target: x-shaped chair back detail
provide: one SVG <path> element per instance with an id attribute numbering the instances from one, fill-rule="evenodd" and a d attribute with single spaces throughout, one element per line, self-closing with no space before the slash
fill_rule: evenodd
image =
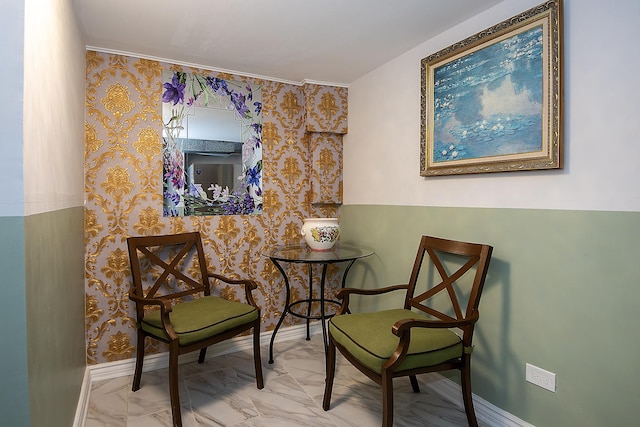
<path id="1" fill-rule="evenodd" d="M 144 237 L 128 240 L 129 254 L 132 258 L 132 273 L 134 285 L 131 290 L 136 296 L 144 298 L 167 298 L 167 295 L 162 295 L 161 289 L 175 288 L 175 284 L 168 283 L 173 278 L 185 285 L 184 290 L 171 292 L 169 298 L 176 298 L 203 293 L 210 296 L 210 286 L 207 278 L 206 261 L 199 232 L 174 235 Z M 151 286 L 145 286 L 149 274 L 153 282 Z"/>
<path id="2" fill-rule="evenodd" d="M 421 240 L 409 281 L 405 304 L 406 309 L 417 309 L 442 321 L 461 321 L 476 315 L 478 308 L 491 256 L 492 248 L 487 245 L 448 240 L 424 235 Z M 425 259 L 425 255 L 439 274 L 440 282 L 434 283 L 424 292 L 414 295 L 419 284 L 419 278 Z M 437 308 L 426 304 L 441 294 L 447 295 L 450 306 L 450 313 L 443 308 Z M 460 327 L 466 333 L 473 333 L 473 324 L 469 327 Z M 474 275 L 461 285 L 462 280 L 466 275 Z M 440 298 L 438 307 L 444 304 Z M 459 258 L 453 263 L 451 258 Z M 466 304 L 462 304 L 463 299 L 466 299 Z"/>

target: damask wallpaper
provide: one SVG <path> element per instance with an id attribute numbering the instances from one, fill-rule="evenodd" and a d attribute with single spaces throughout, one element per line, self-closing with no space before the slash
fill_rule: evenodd
<path id="1" fill-rule="evenodd" d="M 128 296 L 131 281 L 126 243 L 128 236 L 163 234 L 197 230 L 202 233 L 211 271 L 234 277 L 250 277 L 260 285 L 254 294 L 262 310 L 262 328 L 266 331 L 273 329 L 283 309 L 285 293 L 283 279 L 272 263 L 261 255 L 270 246 L 304 242 L 299 232 L 304 218 L 338 216 L 342 195 L 342 136 L 347 130 L 347 88 L 306 84 L 302 86 L 198 69 L 132 57 L 88 51 L 86 67 L 85 164 L 85 273 L 87 357 L 89 365 L 132 358 L 135 351 L 135 312 Z M 264 212 L 260 215 L 192 217 L 162 217 L 161 104 L 161 74 L 163 69 L 184 71 L 263 85 L 263 172 Z M 306 294 L 307 271 L 300 265 L 289 266 L 293 299 L 299 299 Z M 214 291 L 226 297 L 241 300 L 235 289 L 221 288 Z M 340 271 L 334 267 L 329 278 L 334 288 L 338 286 Z M 147 341 L 148 352 L 166 351 L 161 345 Z M 285 326 L 296 322 L 295 318 L 288 316 Z"/>

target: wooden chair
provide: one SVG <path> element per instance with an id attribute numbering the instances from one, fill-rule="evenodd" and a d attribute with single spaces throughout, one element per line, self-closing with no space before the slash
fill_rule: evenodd
<path id="1" fill-rule="evenodd" d="M 340 290 L 337 296 L 343 300 L 337 315 L 329 321 L 329 343 L 323 409 L 329 411 L 335 370 L 336 347 L 349 362 L 382 387 L 383 408 L 382 427 L 391 427 L 393 423 L 393 378 L 408 376 L 414 392 L 420 392 L 416 375 L 429 372 L 457 369 L 461 371 L 461 385 L 466 416 L 470 426 L 477 426 L 471 391 L 470 367 L 474 326 L 479 317 L 478 307 L 493 248 L 487 245 L 461 242 L 426 236 L 422 236 L 408 284 L 395 285 L 377 289 L 366 290 L 347 288 Z M 370 313 L 349 313 L 349 295 L 381 295 L 394 291 L 406 291 L 403 308 Z M 428 290 L 416 295 L 416 288 L 421 285 Z M 430 262 L 423 263 L 426 253 Z"/>
<path id="2" fill-rule="evenodd" d="M 136 304 L 137 324 L 137 347 L 136 364 L 132 390 L 137 391 L 140 386 L 146 337 L 167 343 L 169 347 L 169 383 L 173 425 L 181 427 L 181 414 L 178 381 L 178 355 L 200 350 L 198 363 L 203 363 L 208 346 L 233 337 L 245 331 L 253 329 L 253 346 L 256 377 L 258 390 L 263 388 L 263 381 L 260 350 L 260 311 L 251 293 L 257 286 L 253 280 L 234 280 L 208 272 L 201 238 L 198 232 L 146 237 L 132 237 L 127 240 L 133 283 L 129 297 Z M 243 286 L 248 304 L 212 296 L 210 280 Z"/>

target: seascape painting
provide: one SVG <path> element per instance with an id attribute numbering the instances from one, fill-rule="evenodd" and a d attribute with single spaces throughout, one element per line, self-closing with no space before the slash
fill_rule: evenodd
<path id="1" fill-rule="evenodd" d="M 561 9 L 559 0 L 550 0 L 429 56 L 421 61 L 421 147 L 420 172 L 422 176 L 446 175 L 562 168 L 562 64 Z"/>

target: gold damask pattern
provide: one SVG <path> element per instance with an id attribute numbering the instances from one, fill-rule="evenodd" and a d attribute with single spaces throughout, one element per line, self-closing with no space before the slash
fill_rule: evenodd
<path id="1" fill-rule="evenodd" d="M 306 104 L 306 130 L 309 132 L 327 132 L 339 134 L 346 134 L 348 129 L 347 122 L 347 100 L 348 92 L 347 88 L 340 88 L 329 86 L 324 86 L 309 84 L 305 84 L 304 89 Z"/>
<path id="2" fill-rule="evenodd" d="M 306 123 L 305 128 L 309 134 L 312 154 L 312 169 L 311 173 L 312 197 L 312 203 L 316 205 L 342 204 L 342 135 L 347 132 L 347 89 L 306 84 L 303 89 L 306 103 Z"/>
<path id="3" fill-rule="evenodd" d="M 342 203 L 342 135 L 331 133 L 310 133 L 313 171 L 312 169 L 312 186 L 313 198 L 312 203 L 317 204 L 338 204 Z"/>
<path id="4" fill-rule="evenodd" d="M 117 82 L 115 85 L 111 86 L 107 89 L 107 96 L 101 99 L 101 103 L 103 104 L 107 111 L 113 113 L 117 120 L 124 116 L 122 115 L 131 111 L 135 104 L 130 100 L 128 89 Z"/>
<path id="5" fill-rule="evenodd" d="M 135 348 L 135 311 L 127 296 L 131 283 L 125 239 L 130 236 L 164 234 L 197 230 L 202 233 L 210 269 L 234 277 L 251 277 L 260 284 L 255 296 L 262 310 L 263 330 L 273 330 L 284 305 L 284 285 L 281 275 L 269 260 L 260 255 L 269 246 L 303 242 L 300 233 L 303 218 L 313 216 L 338 216 L 338 205 L 311 205 L 314 198 L 311 182 L 317 170 L 323 178 L 340 172 L 342 159 L 336 136 L 328 136 L 322 142 L 326 147 L 317 151 L 307 128 L 311 117 L 315 128 L 338 133 L 346 132 L 346 89 L 309 85 L 304 87 L 222 73 L 216 73 L 144 59 L 87 51 L 85 149 L 85 246 L 86 250 L 85 267 L 87 359 L 90 365 L 134 357 Z M 161 74 L 163 69 L 178 70 L 259 84 L 263 87 L 263 175 L 264 209 L 263 215 L 170 218 L 162 216 L 161 107 Z M 292 287 L 292 298 L 301 298 L 306 292 L 307 271 L 301 265 L 288 266 Z M 241 299 L 235 288 L 218 286 L 215 292 L 228 298 Z M 167 351 L 161 344 L 147 342 L 149 352 Z M 332 267 L 330 281 L 336 287 L 339 271 Z M 294 324 L 295 318 L 287 317 L 287 324 Z M 332 197 L 325 192 L 323 198 Z"/>

